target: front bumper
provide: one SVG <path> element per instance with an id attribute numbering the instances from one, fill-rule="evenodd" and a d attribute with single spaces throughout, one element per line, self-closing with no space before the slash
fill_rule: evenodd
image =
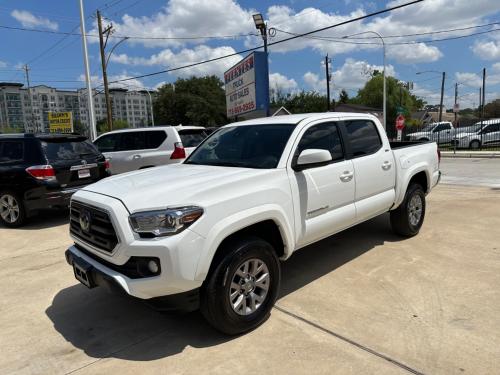
<path id="1" fill-rule="evenodd" d="M 90 288 L 99 286 L 104 287 L 110 292 L 127 293 L 127 291 L 116 276 L 105 272 L 100 268 L 96 267 L 86 260 L 85 255 L 82 257 L 75 254 L 70 248 L 65 253 L 66 260 L 71 267 L 76 262 L 81 268 L 85 268 L 87 272 L 87 283 L 83 283 Z M 161 297 L 157 297 L 144 300 L 144 302 L 159 311 L 196 311 L 199 307 L 199 288 L 181 293 Z"/>

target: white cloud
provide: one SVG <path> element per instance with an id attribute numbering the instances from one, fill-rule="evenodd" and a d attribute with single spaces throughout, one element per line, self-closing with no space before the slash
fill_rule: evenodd
<path id="1" fill-rule="evenodd" d="M 348 58 L 340 68 L 332 72 L 332 77 L 331 86 L 332 90 L 338 90 L 345 89 L 348 91 L 354 91 L 362 88 L 371 77 L 374 70 L 383 71 L 383 66 L 370 64 L 365 61 L 358 61 Z M 326 92 L 326 79 L 312 72 L 308 72 L 303 75 L 303 80 L 305 84 L 309 89 L 323 93 Z M 395 76 L 396 72 L 391 64 L 386 67 L 386 72 L 387 76 Z"/>
<path id="2" fill-rule="evenodd" d="M 412 64 L 422 62 L 431 62 L 436 61 L 443 56 L 442 52 L 435 46 L 429 46 L 424 43 L 414 43 L 416 44 L 404 45 L 400 45 L 388 46 L 387 51 L 388 58 L 392 58 L 399 62 L 406 64 Z"/>
<path id="3" fill-rule="evenodd" d="M 257 11 L 250 9 L 243 9 L 236 1 L 228 0 L 209 1 L 205 0 L 170 0 L 164 8 L 150 17 L 135 17 L 125 14 L 120 21 L 113 20 L 113 26 L 117 35 L 131 35 L 151 38 L 164 37 L 222 36 L 233 35 L 245 33 L 257 33 L 251 15 Z M 150 47 L 181 46 L 190 43 L 198 43 L 202 41 L 198 40 L 130 40 L 129 43 L 140 43 Z M 96 28 L 90 33 L 97 33 Z M 95 43 L 99 40 L 91 40 Z"/>
<path id="4" fill-rule="evenodd" d="M 54 31 L 58 30 L 58 22 L 51 21 L 47 18 L 42 17 L 38 17 L 34 15 L 28 11 L 24 10 L 13 10 L 10 15 L 22 24 L 21 25 L 27 28 L 43 27 Z"/>
<path id="5" fill-rule="evenodd" d="M 293 79 L 287 77 L 279 73 L 271 73 L 269 76 L 269 85 L 271 90 L 286 92 L 289 92 L 297 90 L 298 86 L 297 82 Z"/>
<path id="6" fill-rule="evenodd" d="M 224 46 L 212 48 L 205 45 L 201 45 L 193 48 L 194 49 L 185 48 L 175 53 L 172 49 L 165 49 L 149 57 L 131 57 L 125 54 L 112 55 L 111 61 L 127 65 L 144 66 L 160 66 L 165 69 L 177 67 L 215 58 L 225 55 L 232 54 L 236 52 L 232 47 Z M 173 75 L 182 77 L 197 76 L 201 76 L 214 74 L 220 76 L 228 69 L 243 58 L 239 55 L 212 62 L 172 72 Z"/>
<path id="7" fill-rule="evenodd" d="M 8 66 L 9 65 L 5 62 L 0 60 L 0 68 L 4 68 Z"/>
<path id="8" fill-rule="evenodd" d="M 475 42 L 471 48 L 475 55 L 485 60 L 500 60 L 500 41 L 479 41 Z"/>

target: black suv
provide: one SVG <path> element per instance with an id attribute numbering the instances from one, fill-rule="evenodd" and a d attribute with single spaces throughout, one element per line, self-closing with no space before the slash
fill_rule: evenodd
<path id="1" fill-rule="evenodd" d="M 98 151 L 94 145 L 83 136 L 70 134 L 19 134 L 11 135 L 0 135 L 0 221 L 8 227 L 17 227 L 23 225 L 27 217 L 34 215 L 38 210 L 50 208 L 62 208 L 68 206 L 72 194 L 79 188 L 108 176 L 109 165 L 104 156 Z"/>

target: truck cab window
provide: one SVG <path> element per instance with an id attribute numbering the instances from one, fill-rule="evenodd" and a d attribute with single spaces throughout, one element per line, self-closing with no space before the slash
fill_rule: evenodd
<path id="1" fill-rule="evenodd" d="M 337 125 L 332 123 L 325 123 L 321 124 L 315 125 L 306 130 L 300 141 L 295 154 L 297 158 L 301 152 L 306 149 L 321 149 L 328 150 L 331 154 L 333 161 L 344 159 L 344 154 L 340 137 L 338 130 Z"/>
<path id="2" fill-rule="evenodd" d="M 353 120 L 345 122 L 347 131 L 348 139 L 350 143 L 352 153 L 354 157 L 362 156 L 372 154 L 379 150 L 382 146 L 382 142 L 374 123 L 368 120 Z"/>

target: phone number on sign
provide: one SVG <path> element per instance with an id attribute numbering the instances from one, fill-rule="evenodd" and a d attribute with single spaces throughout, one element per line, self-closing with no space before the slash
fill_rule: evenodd
<path id="1" fill-rule="evenodd" d="M 255 109 L 255 105 L 254 101 L 250 101 L 252 102 L 245 103 L 229 109 L 229 115 L 235 115 Z"/>

